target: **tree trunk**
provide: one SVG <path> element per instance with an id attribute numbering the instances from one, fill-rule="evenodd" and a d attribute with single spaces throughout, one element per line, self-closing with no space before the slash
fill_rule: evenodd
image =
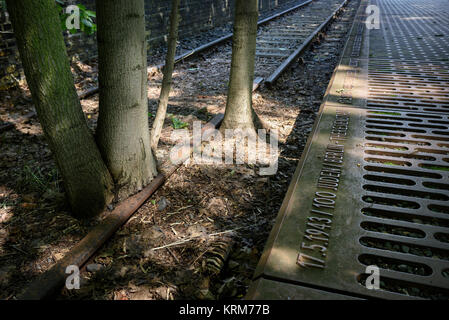
<path id="1" fill-rule="evenodd" d="M 231 69 L 226 108 L 223 122 L 220 129 L 235 129 L 237 128 L 254 130 L 263 126 L 252 107 L 252 91 L 254 76 L 258 12 L 258 0 L 235 0 L 235 13 Z"/>
<path id="2" fill-rule="evenodd" d="M 58 8 L 53 0 L 7 0 L 7 6 L 13 25 L 21 59 L 39 119 L 64 181 L 65 191 L 74 214 L 78 216 L 91 216 L 100 212 L 112 198 L 113 181 L 102 159 L 93 137 L 87 125 L 74 85 L 62 32 Z"/>
<path id="3" fill-rule="evenodd" d="M 122 199 L 140 190 L 151 181 L 157 173 L 156 164 L 151 151 L 148 120 L 147 87 L 147 71 L 144 5 L 144 0 L 96 0 L 96 6 L 97 10 L 99 69 L 100 108 L 96 138 L 104 160 L 112 175 L 118 189 L 118 198 Z"/>
<path id="4" fill-rule="evenodd" d="M 172 81 L 172 75 L 174 67 L 174 62 L 177 42 L 179 21 L 179 6 L 180 0 L 172 0 L 171 14 L 170 19 L 170 27 L 167 51 L 165 65 L 163 71 L 163 79 L 156 116 L 153 125 L 151 135 L 151 147 L 155 155 L 165 119 L 167 107 Z"/>

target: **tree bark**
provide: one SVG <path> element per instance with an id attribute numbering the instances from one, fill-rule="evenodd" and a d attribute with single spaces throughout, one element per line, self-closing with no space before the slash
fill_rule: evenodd
<path id="1" fill-rule="evenodd" d="M 261 122 L 252 107 L 252 91 L 254 75 L 257 29 L 258 13 L 258 0 L 235 0 L 235 15 L 233 36 L 232 55 L 230 77 L 225 114 L 221 129 L 236 129 L 236 128 L 253 130 L 263 127 Z"/>
<path id="2" fill-rule="evenodd" d="M 151 181 L 157 173 L 156 164 L 151 151 L 148 120 L 147 87 L 147 71 L 144 4 L 144 0 L 96 0 L 96 7 L 97 11 L 99 67 L 100 110 L 96 135 L 97 141 L 102 155 L 116 184 L 119 199 L 122 199 L 140 190 Z"/>
<path id="3" fill-rule="evenodd" d="M 151 147 L 155 155 L 157 148 L 164 122 L 172 83 L 172 75 L 174 67 L 174 62 L 178 35 L 179 17 L 179 6 L 180 0 L 172 0 L 170 23 L 170 27 L 166 59 L 163 71 L 163 79 L 156 116 L 154 120 L 151 135 Z"/>
<path id="4" fill-rule="evenodd" d="M 112 200 L 113 181 L 102 159 L 91 132 L 88 127 L 76 92 L 63 37 L 58 8 L 53 0 L 8 0 L 7 5 L 14 29 L 18 47 L 27 82 L 30 89 L 39 119 L 64 181 L 65 192 L 74 214 L 83 217 L 95 215 L 103 210 L 106 204 Z"/>

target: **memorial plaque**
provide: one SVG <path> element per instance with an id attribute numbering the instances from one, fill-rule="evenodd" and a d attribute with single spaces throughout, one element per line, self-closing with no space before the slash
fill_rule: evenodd
<path id="1" fill-rule="evenodd" d="M 449 27 L 433 23 L 449 5 L 444 1 L 390 0 L 369 2 L 381 6 L 380 29 L 365 28 L 367 1 L 362 1 L 342 57 L 332 79 L 315 125 L 304 151 L 255 274 L 258 297 L 276 297 L 266 280 L 299 286 L 297 298 L 327 299 L 321 291 L 359 298 L 416 299 L 449 299 L 449 75 L 447 57 L 449 50 L 449 41 L 445 40 L 432 47 L 436 40 L 420 41 L 431 34 L 437 34 L 442 27 L 449 32 Z M 419 20 L 420 28 L 416 19 L 401 19 L 407 16 L 424 17 L 420 6 L 425 6 L 427 18 Z"/>
<path id="2" fill-rule="evenodd" d="M 259 279 L 253 283 L 248 291 L 247 299 L 262 300 L 276 300 L 274 299 L 290 300 L 352 300 L 356 298 L 322 290 L 307 288 L 292 284 L 287 283 L 283 283 L 265 279 Z"/>
<path id="3" fill-rule="evenodd" d="M 446 122 L 445 129 L 449 133 L 449 119 L 447 115 L 434 115 L 430 117 L 425 114 L 326 106 L 323 110 L 305 158 L 300 163 L 257 271 L 255 277 L 262 277 L 346 292 L 356 297 L 413 298 L 449 298 L 449 280 L 447 273 L 449 266 L 449 191 L 449 153 L 447 137 L 433 134 L 432 119 Z M 365 286 L 366 268 L 372 265 L 378 266 L 380 270 L 380 290 L 369 289 Z M 420 123 L 421 133 L 407 130 L 411 125 Z"/>

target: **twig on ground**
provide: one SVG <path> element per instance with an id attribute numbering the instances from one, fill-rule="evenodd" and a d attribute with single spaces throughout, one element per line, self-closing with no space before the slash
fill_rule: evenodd
<path id="1" fill-rule="evenodd" d="M 150 249 L 152 251 L 154 251 L 170 247 L 183 244 L 193 240 L 197 238 L 204 237 L 204 235 L 199 235 L 190 238 L 178 241 L 162 246 Z M 245 229 L 256 225 L 248 225 L 250 226 L 241 227 L 233 229 L 215 233 L 209 234 L 205 236 L 208 237 L 216 236 L 233 232 L 241 229 Z"/>
<path id="2" fill-rule="evenodd" d="M 209 249 L 207 249 L 201 253 L 198 257 L 194 259 L 194 261 L 190 263 L 190 266 L 194 265 L 196 261 L 198 261 L 205 253 L 209 251 Z"/>
<path id="3" fill-rule="evenodd" d="M 180 263 L 180 261 L 178 257 L 171 251 L 169 247 L 166 248 L 167 250 L 178 263 Z"/>
<path id="4" fill-rule="evenodd" d="M 183 210 L 194 206 L 192 205 L 187 205 L 189 206 L 182 207 L 173 212 L 166 213 L 166 215 L 172 215 L 177 213 Z"/>
<path id="5" fill-rule="evenodd" d="M 15 245 L 11 245 L 9 246 L 16 250 L 26 255 L 29 255 L 29 253 L 19 248 Z"/>

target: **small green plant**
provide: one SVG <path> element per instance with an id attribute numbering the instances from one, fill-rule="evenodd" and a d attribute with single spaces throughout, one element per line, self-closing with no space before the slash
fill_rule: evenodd
<path id="1" fill-rule="evenodd" d="M 61 7 L 62 14 L 60 15 L 61 23 L 63 30 L 68 30 L 71 34 L 75 34 L 80 31 L 86 34 L 91 35 L 97 31 L 97 25 L 94 23 L 93 18 L 96 18 L 96 13 L 93 11 L 87 9 L 84 5 L 80 4 L 75 5 L 79 8 L 80 30 L 74 28 L 70 29 L 67 29 L 66 22 L 70 15 L 70 14 L 66 13 L 64 9 L 63 10 L 65 3 L 61 0 L 56 0 L 57 4 Z"/>
<path id="2" fill-rule="evenodd" d="M 15 202 L 10 200 L 8 199 L 10 198 L 2 198 L 4 199 L 0 200 L 0 209 L 5 209 L 9 206 L 11 206 L 15 204 Z"/>
<path id="3" fill-rule="evenodd" d="M 395 115 L 399 116 L 402 114 L 395 112 L 386 112 L 372 111 L 368 112 L 371 113 L 375 114 L 388 115 Z"/>
<path id="4" fill-rule="evenodd" d="M 59 192 L 60 187 L 59 184 L 59 177 L 57 169 L 54 168 L 47 172 L 45 172 L 40 168 L 34 165 L 26 164 L 23 168 L 21 174 L 20 184 L 22 189 L 35 192 L 44 193 L 49 190 Z"/>
<path id="5" fill-rule="evenodd" d="M 183 122 L 177 118 L 173 116 L 171 119 L 173 128 L 176 129 L 182 129 L 188 127 L 188 123 Z"/>
<path id="6" fill-rule="evenodd" d="M 449 171 L 449 167 L 444 166 L 432 165 L 427 164 L 423 164 L 420 166 L 427 169 L 436 170 L 445 171 Z"/>
<path id="7" fill-rule="evenodd" d="M 383 164 L 393 166 L 399 166 L 400 164 L 395 163 L 391 162 L 383 162 Z"/>

